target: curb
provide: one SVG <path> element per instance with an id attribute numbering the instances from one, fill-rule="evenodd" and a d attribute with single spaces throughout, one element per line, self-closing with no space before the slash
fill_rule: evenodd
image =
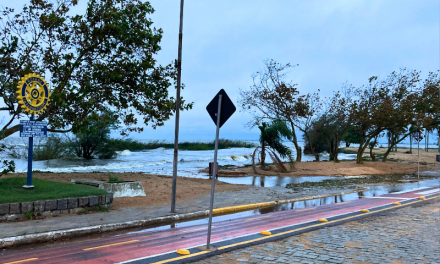
<path id="1" fill-rule="evenodd" d="M 168 223 L 176 221 L 190 219 L 209 215 L 209 210 L 195 212 L 154 218 L 146 220 L 141 220 L 125 222 L 121 223 L 100 225 L 88 227 L 70 229 L 64 230 L 52 231 L 44 233 L 34 234 L 19 236 L 3 238 L 0 239 L 0 249 L 28 244 L 45 242 L 67 238 L 82 236 L 131 228 L 151 225 L 163 223 Z M 369 189 L 363 189 L 347 192 L 316 196 L 294 199 L 251 204 L 229 207 L 218 208 L 213 210 L 213 215 L 224 214 L 257 209 L 261 208 L 274 206 L 280 204 L 317 199 L 333 196 L 366 191 Z"/>

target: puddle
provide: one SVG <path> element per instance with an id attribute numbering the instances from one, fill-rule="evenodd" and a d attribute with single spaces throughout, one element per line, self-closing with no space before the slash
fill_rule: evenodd
<path id="1" fill-rule="evenodd" d="M 232 184 L 239 184 L 250 185 L 258 187 L 272 187 L 281 186 L 283 187 L 290 183 L 295 184 L 306 182 L 318 182 L 326 180 L 337 180 L 349 178 L 354 178 L 352 177 L 347 177 L 325 176 L 315 176 L 299 177 L 291 176 L 287 177 L 279 176 L 246 176 L 244 177 L 219 177 L 219 181 L 220 181 Z M 361 177 L 367 177 L 366 175 Z"/>

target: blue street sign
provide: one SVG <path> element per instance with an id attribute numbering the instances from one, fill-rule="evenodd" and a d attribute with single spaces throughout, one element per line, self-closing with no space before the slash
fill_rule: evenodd
<path id="1" fill-rule="evenodd" d="M 47 122 L 45 121 L 34 121 L 20 120 L 20 137 L 47 137 Z"/>

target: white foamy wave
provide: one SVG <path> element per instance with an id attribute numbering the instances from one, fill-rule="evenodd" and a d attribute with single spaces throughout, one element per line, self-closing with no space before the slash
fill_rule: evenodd
<path id="1" fill-rule="evenodd" d="M 252 156 L 250 155 L 230 155 L 232 156 L 228 156 L 220 157 L 219 160 L 237 161 L 246 161 Z"/>
<path id="2" fill-rule="evenodd" d="M 125 150 L 121 151 L 117 151 L 117 154 L 121 156 L 130 156 L 131 154 L 132 153 L 128 150 Z"/>

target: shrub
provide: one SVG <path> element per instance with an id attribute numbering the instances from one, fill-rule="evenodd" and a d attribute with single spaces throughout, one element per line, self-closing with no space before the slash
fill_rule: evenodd
<path id="1" fill-rule="evenodd" d="M 61 158 L 64 157 L 67 151 L 67 145 L 64 139 L 58 135 L 52 134 L 47 137 L 47 138 L 44 143 L 43 140 L 38 141 L 39 144 L 34 146 L 33 155 L 33 160 L 36 161 L 55 159 Z"/>

